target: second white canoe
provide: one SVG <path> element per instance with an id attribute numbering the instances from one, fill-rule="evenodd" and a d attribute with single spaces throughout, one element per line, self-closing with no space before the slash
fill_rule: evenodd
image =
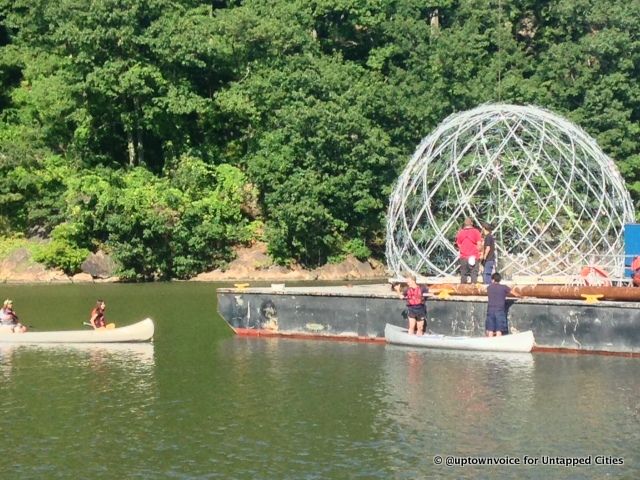
<path id="1" fill-rule="evenodd" d="M 428 334 L 420 336 L 414 335 L 409 335 L 407 329 L 386 323 L 385 332 L 385 338 L 388 343 L 399 345 L 432 348 L 467 350 L 492 351 L 513 352 L 531 352 L 535 342 L 532 331 L 528 331 L 496 337 L 480 337 L 450 336 L 434 334 Z"/>

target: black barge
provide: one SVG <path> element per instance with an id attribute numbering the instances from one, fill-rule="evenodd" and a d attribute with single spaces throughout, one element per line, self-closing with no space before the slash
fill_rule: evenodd
<path id="1" fill-rule="evenodd" d="M 384 342 L 384 330 L 386 322 L 404 327 L 406 321 L 402 315 L 404 304 L 387 284 L 331 286 L 301 286 L 289 287 L 279 283 L 266 288 L 253 288 L 237 283 L 235 288 L 219 288 L 217 292 L 219 313 L 238 335 L 271 336 L 376 342 Z M 533 330 L 536 342 L 535 351 L 552 351 L 611 354 L 640 357 L 640 301 L 602 301 L 570 299 L 533 298 L 526 297 L 509 301 L 508 313 L 511 329 L 516 331 Z M 433 296 L 427 299 L 428 330 L 447 335 L 483 336 L 486 311 L 486 295 L 450 295 L 443 298 Z"/>

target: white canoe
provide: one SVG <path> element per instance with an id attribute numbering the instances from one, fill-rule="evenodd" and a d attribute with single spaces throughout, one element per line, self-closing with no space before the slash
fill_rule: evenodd
<path id="1" fill-rule="evenodd" d="M 385 338 L 388 343 L 399 345 L 433 348 L 465 350 L 493 351 L 512 352 L 531 352 L 534 345 L 534 337 L 532 331 L 528 331 L 496 337 L 480 337 L 450 336 L 434 334 L 428 334 L 420 336 L 414 335 L 409 335 L 407 329 L 386 323 L 385 332 Z"/>
<path id="2" fill-rule="evenodd" d="M 127 326 L 109 329 L 96 329 L 88 328 L 84 330 L 54 331 L 30 331 L 23 333 L 12 333 L 6 328 L 0 327 L 0 342 L 5 343 L 25 343 L 29 344 L 46 343 L 105 343 L 128 342 L 143 342 L 151 340 L 154 334 L 154 324 L 150 317 L 134 324 Z"/>

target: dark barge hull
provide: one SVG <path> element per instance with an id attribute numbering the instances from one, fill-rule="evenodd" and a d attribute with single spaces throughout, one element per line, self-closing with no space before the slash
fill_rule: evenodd
<path id="1" fill-rule="evenodd" d="M 362 285 L 358 286 L 310 287 L 289 287 L 279 290 L 268 288 L 221 288 L 217 290 L 219 312 L 238 335 L 278 336 L 358 341 L 384 342 L 384 329 L 386 322 L 405 327 L 406 321 L 402 316 L 404 305 L 386 285 Z M 521 298 L 509 302 L 508 313 L 511 327 L 520 331 L 532 330 L 536 340 L 535 351 L 559 351 L 589 353 L 603 353 L 633 356 L 640 356 L 640 302 L 621 302 L 605 301 L 590 303 L 580 300 Z M 428 298 L 428 329 L 441 334 L 474 336 L 483 335 L 486 312 L 486 296 L 453 296 L 446 299 Z"/>

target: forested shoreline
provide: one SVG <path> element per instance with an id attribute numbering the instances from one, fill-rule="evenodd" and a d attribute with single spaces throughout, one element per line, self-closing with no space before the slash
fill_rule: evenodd
<path id="1" fill-rule="evenodd" d="M 243 1 L 145 0 L 60 1 L 0 0 L 0 225 L 4 250 L 34 236 L 50 239 L 33 251 L 36 260 L 74 274 L 89 252 L 106 251 L 120 264 L 120 278 L 132 280 L 187 278 L 230 262 L 234 247 L 264 239 L 273 263 L 313 267 L 347 257 L 383 257 L 385 216 L 390 190 L 419 141 L 448 115 L 487 102 L 534 104 L 564 116 L 584 128 L 617 164 L 636 205 L 640 198 L 640 2 L 625 0 L 486 1 L 350 0 L 251 0 Z"/>

